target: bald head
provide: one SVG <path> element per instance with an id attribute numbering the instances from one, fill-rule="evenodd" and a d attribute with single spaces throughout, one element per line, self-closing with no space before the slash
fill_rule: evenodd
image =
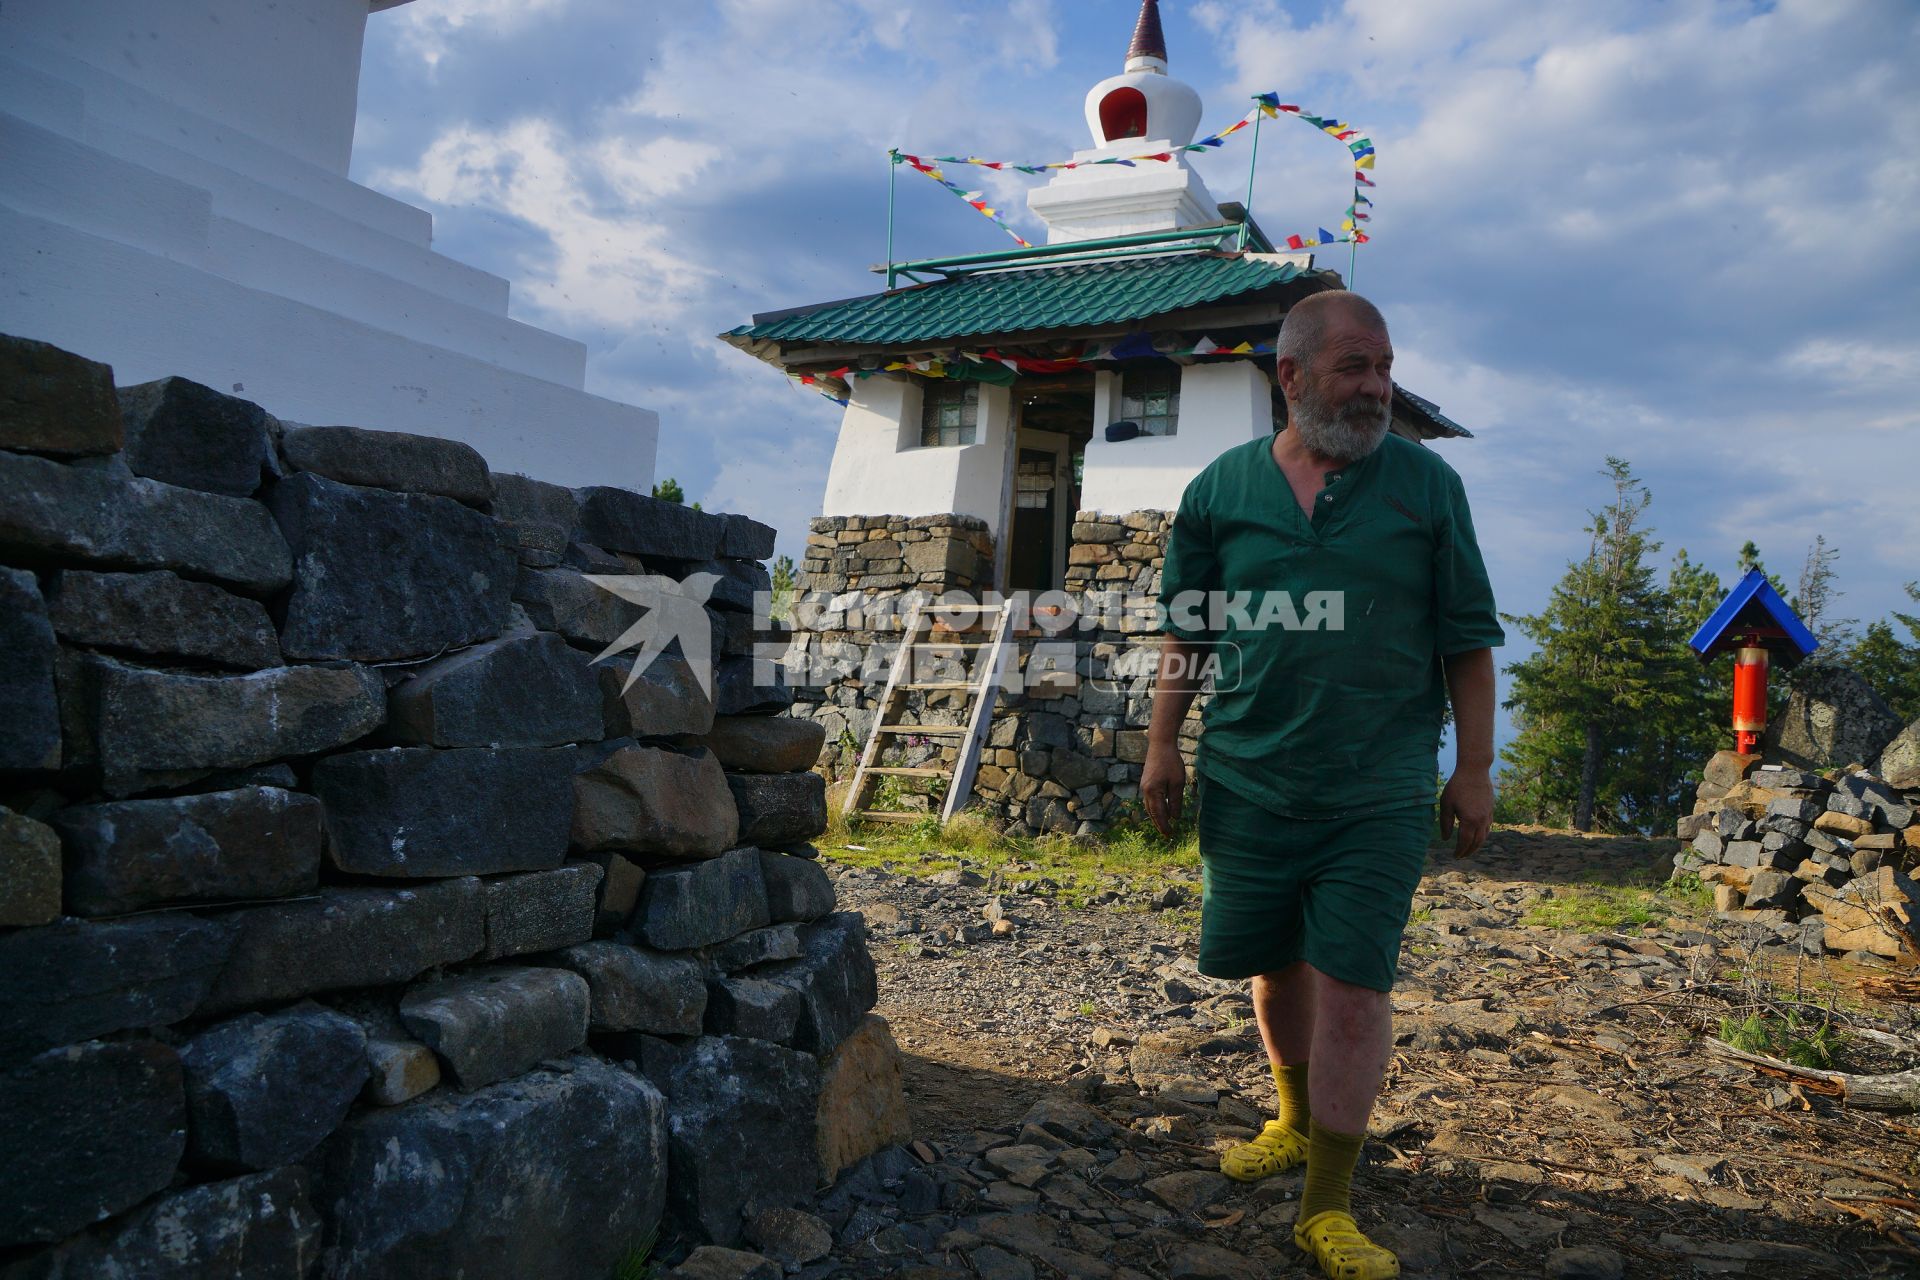
<path id="1" fill-rule="evenodd" d="M 1287 312 L 1277 342 L 1276 376 L 1287 404 L 1288 426 L 1313 457 L 1336 462 L 1357 461 L 1378 447 L 1391 425 L 1393 351 L 1384 318 L 1369 301 L 1348 291 L 1329 291 L 1307 297 Z"/>
<path id="2" fill-rule="evenodd" d="M 1329 328 L 1343 320 L 1357 323 L 1363 327 L 1384 334 L 1388 331 L 1386 321 L 1377 308 L 1364 297 L 1348 291 L 1332 290 L 1311 295 L 1297 303 L 1286 313 L 1277 339 L 1276 359 L 1290 359 L 1303 371 L 1309 369 L 1324 344 Z"/>

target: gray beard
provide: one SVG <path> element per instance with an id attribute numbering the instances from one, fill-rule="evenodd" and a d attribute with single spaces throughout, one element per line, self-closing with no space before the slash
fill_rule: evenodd
<path id="1" fill-rule="evenodd" d="M 1314 455 L 1348 463 L 1365 458 L 1378 448 L 1390 428 L 1391 405 L 1370 398 L 1353 400 L 1336 411 L 1315 398 L 1305 397 L 1291 407 L 1290 425 L 1298 431 L 1302 445 Z"/>

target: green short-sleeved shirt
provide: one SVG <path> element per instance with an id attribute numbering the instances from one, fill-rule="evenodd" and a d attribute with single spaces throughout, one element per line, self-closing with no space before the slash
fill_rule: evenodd
<path id="1" fill-rule="evenodd" d="M 1286 817 L 1331 818 L 1433 802 L 1445 697 L 1442 657 L 1505 643 L 1461 481 L 1440 456 L 1391 433 L 1372 454 L 1330 474 L 1309 522 L 1271 453 L 1272 437 L 1258 438 L 1223 454 L 1187 486 L 1171 529 L 1160 596 L 1168 631 L 1185 639 L 1221 641 L 1215 691 L 1204 715 L 1197 767 L 1206 777 Z"/>

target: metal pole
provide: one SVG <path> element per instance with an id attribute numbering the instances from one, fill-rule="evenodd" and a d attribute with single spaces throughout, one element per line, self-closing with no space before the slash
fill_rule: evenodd
<path id="1" fill-rule="evenodd" d="M 1352 239 L 1350 243 L 1350 263 L 1347 281 L 1347 287 L 1350 292 L 1353 288 L 1357 273 L 1357 239 Z M 1357 236 L 1357 229 L 1349 234 Z"/>
<path id="2" fill-rule="evenodd" d="M 955 267 L 1022 262 L 1044 258 L 1083 254 L 1095 250 L 1203 239 L 1222 239 L 1239 235 L 1241 224 L 1223 221 L 1203 226 L 1035 246 L 930 259 L 902 261 L 895 266 L 903 273 L 919 270 L 937 271 Z M 869 270 L 878 274 L 886 268 L 875 263 Z"/>
<path id="3" fill-rule="evenodd" d="M 895 286 L 896 274 L 894 267 L 893 238 L 894 227 L 895 181 L 897 167 L 900 162 L 900 154 L 896 148 L 889 150 L 886 250 L 887 269 L 886 274 L 886 289 L 890 291 Z"/>
<path id="4" fill-rule="evenodd" d="M 1257 162 L 1259 133 L 1265 112 L 1257 107 L 1254 116 L 1254 131 L 1251 143 L 1246 195 L 1243 207 L 1243 218 L 1237 245 L 1238 250 L 1244 251 L 1250 235 L 1252 222 L 1252 203 Z"/>

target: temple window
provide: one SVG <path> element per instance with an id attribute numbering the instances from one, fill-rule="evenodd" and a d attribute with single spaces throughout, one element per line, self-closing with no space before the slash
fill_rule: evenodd
<path id="1" fill-rule="evenodd" d="M 1122 376 L 1119 420 L 1137 423 L 1143 435 L 1168 436 L 1176 434 L 1179 408 L 1179 368 L 1167 366 L 1126 369 Z"/>
<path id="2" fill-rule="evenodd" d="M 921 441 L 922 447 L 968 445 L 975 443 L 978 416 L 978 383 L 932 380 L 926 386 L 923 393 Z"/>

